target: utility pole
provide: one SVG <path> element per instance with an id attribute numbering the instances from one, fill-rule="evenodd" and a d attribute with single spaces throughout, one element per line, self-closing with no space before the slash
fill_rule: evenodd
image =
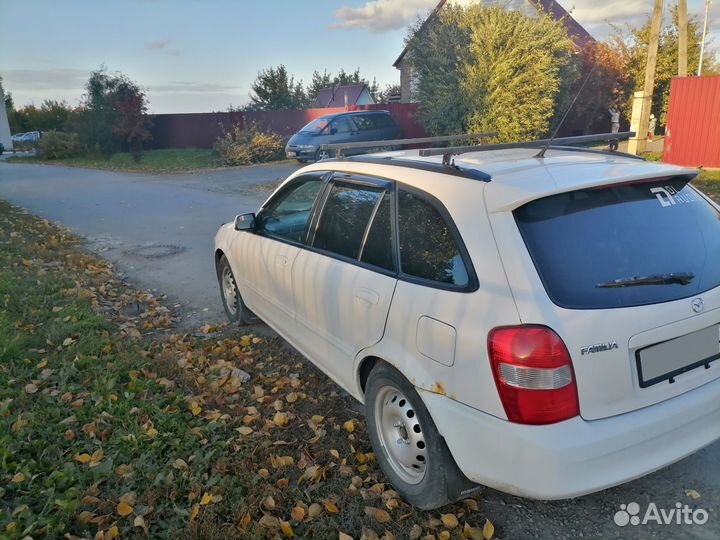
<path id="1" fill-rule="evenodd" d="M 635 137 L 629 141 L 628 152 L 638 154 L 645 153 L 652 104 L 659 38 L 663 12 L 663 0 L 655 0 L 651 23 L 644 84 L 642 93 L 636 91 L 633 106 L 633 117 L 631 123 L 631 131 L 636 131 Z"/>
<path id="2" fill-rule="evenodd" d="M 687 77 L 687 0 L 678 0 L 677 8 L 678 12 L 678 75 L 681 77 Z"/>
<path id="3" fill-rule="evenodd" d="M 700 56 L 698 70 L 697 74 L 700 76 L 702 75 L 702 70 L 707 30 L 708 28 L 708 18 L 709 14 L 710 0 L 706 0 L 704 21 L 702 38 L 701 45 Z"/>

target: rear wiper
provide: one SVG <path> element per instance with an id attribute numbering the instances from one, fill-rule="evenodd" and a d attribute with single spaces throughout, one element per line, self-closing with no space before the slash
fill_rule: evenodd
<path id="1" fill-rule="evenodd" d="M 606 283 L 600 283 L 595 286 L 598 288 L 617 288 L 637 286 L 648 285 L 656 285 L 677 284 L 686 285 L 690 284 L 695 277 L 695 274 L 691 272 L 680 272 L 676 273 L 670 273 L 636 277 L 622 278 Z"/>

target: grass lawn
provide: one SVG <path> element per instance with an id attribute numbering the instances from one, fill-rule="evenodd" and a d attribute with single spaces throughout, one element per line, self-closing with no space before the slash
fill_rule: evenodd
<path id="1" fill-rule="evenodd" d="M 24 157 L 10 158 L 13 162 L 28 163 L 39 163 L 81 167 L 120 171 L 126 171 L 156 173 L 168 173 L 221 167 L 221 164 L 211 149 L 165 149 L 146 151 L 138 164 L 134 161 L 130 153 L 116 153 L 110 159 L 83 157 L 54 160 L 42 160 L 37 157 Z"/>
<path id="2" fill-rule="evenodd" d="M 205 539 L 290 537 L 328 539 L 367 538 L 450 537 L 481 538 L 493 535 L 475 497 L 435 512 L 421 512 L 405 504 L 386 482 L 373 456 L 357 403 L 277 339 L 260 339 L 233 327 L 203 327 L 191 334 L 175 334 L 171 312 L 150 294 L 129 288 L 113 276 L 110 264 L 83 253 L 80 240 L 69 233 L 0 201 L 0 538 L 150 538 Z"/>

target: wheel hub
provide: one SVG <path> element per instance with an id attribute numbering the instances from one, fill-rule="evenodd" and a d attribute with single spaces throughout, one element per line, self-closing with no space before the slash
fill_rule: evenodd
<path id="1" fill-rule="evenodd" d="M 427 466 L 427 451 L 423 429 L 412 405 L 400 390 L 394 387 L 387 386 L 380 389 L 375 399 L 375 415 L 380 443 L 383 447 L 389 463 L 395 472 L 407 483 L 418 484 L 424 477 Z"/>
<path id="2" fill-rule="evenodd" d="M 222 283 L 223 293 L 227 307 L 231 314 L 233 315 L 237 312 L 238 308 L 237 289 L 234 278 L 231 271 L 228 267 L 224 267 L 222 275 Z"/>

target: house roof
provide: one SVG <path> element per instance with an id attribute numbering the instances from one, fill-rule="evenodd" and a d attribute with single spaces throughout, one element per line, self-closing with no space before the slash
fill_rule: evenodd
<path id="1" fill-rule="evenodd" d="M 319 91 L 311 107 L 318 108 L 345 107 L 345 95 L 347 95 L 347 105 L 355 105 L 362 93 L 366 88 L 366 84 L 351 85 L 324 88 Z"/>
<path id="2" fill-rule="evenodd" d="M 576 45 L 581 48 L 591 41 L 595 41 L 586 29 L 581 25 L 555 0 L 526 0 L 530 5 L 540 11 L 544 11 L 552 18 L 563 23 L 567 31 L 569 36 Z M 422 24 L 415 35 L 422 33 L 431 20 L 435 18 L 440 10 L 447 2 L 447 0 L 439 0 L 439 2 L 427 18 Z M 408 52 L 414 38 L 414 35 L 407 43 L 405 47 L 393 64 L 394 67 L 398 68 L 400 63 Z"/>

